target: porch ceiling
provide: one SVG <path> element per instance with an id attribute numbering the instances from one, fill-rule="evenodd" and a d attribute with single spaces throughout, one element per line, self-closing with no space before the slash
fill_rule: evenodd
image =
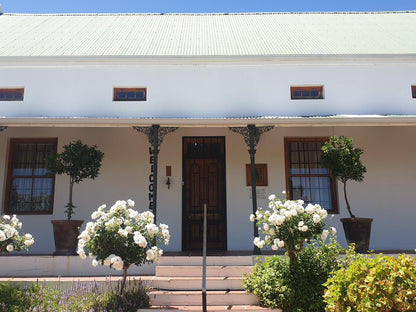
<path id="1" fill-rule="evenodd" d="M 84 117 L 62 118 L 31 117 L 25 118 L 16 118 L 0 117 L 0 126 L 19 127 L 118 127 L 149 126 L 155 124 L 163 126 L 190 127 L 214 127 L 245 126 L 248 124 L 254 124 L 258 126 L 267 125 L 272 125 L 276 127 L 316 127 L 345 126 L 416 126 L 416 115 L 334 115 L 332 116 L 293 117 L 275 116 L 249 117 L 239 118 L 88 118 Z"/>

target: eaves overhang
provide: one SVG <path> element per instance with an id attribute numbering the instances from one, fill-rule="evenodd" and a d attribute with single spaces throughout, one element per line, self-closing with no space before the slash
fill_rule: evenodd
<path id="1" fill-rule="evenodd" d="M 163 126 L 186 127 L 217 127 L 244 126 L 248 124 L 254 124 L 258 126 L 272 125 L 276 127 L 323 127 L 346 126 L 350 127 L 357 126 L 416 126 L 416 115 L 334 115 L 330 116 L 318 116 L 296 117 L 274 116 L 247 117 L 225 118 L 93 118 L 81 117 L 61 118 L 39 117 L 18 118 L 0 117 L 0 126 L 17 127 L 117 127 L 148 126 L 156 124 Z"/>
<path id="2" fill-rule="evenodd" d="M 0 65 L 5 66 L 22 66 L 35 65 L 46 66 L 55 66 L 72 64 L 77 65 L 113 64 L 117 65 L 124 64 L 153 64 L 162 65 L 177 64 L 181 65 L 190 64 L 214 64 L 219 63 L 223 65 L 229 65 L 245 63 L 265 64 L 276 63 L 288 64 L 309 63 L 325 63 L 329 64 L 338 63 L 366 63 L 370 62 L 391 63 L 403 63 L 414 62 L 416 59 L 416 53 L 407 53 L 403 54 L 301 54 L 297 55 L 291 54 L 269 55 L 155 55 L 151 56 L 141 55 L 90 55 L 76 56 L 72 55 L 58 56 L 0 56 Z"/>

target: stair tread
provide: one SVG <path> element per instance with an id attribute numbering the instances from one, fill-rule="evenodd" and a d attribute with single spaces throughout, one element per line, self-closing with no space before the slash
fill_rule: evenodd
<path id="1" fill-rule="evenodd" d="M 207 308 L 208 311 L 221 311 L 225 310 L 238 311 L 242 310 L 245 311 L 279 311 L 281 310 L 275 309 L 264 308 L 257 305 L 217 305 L 219 306 L 212 305 L 208 305 Z M 202 306 L 181 306 L 172 305 L 168 306 L 152 306 L 147 309 L 140 309 L 140 311 L 143 311 L 148 310 L 154 312 L 158 310 L 180 310 L 197 311 L 201 311 Z"/>
<path id="2" fill-rule="evenodd" d="M 203 277 L 175 276 L 156 276 L 152 278 L 152 281 L 157 280 L 187 280 L 191 281 L 196 280 L 201 280 L 202 278 Z M 206 279 L 209 280 L 240 280 L 244 277 L 234 276 L 207 276 Z"/>
<path id="3" fill-rule="evenodd" d="M 156 294 L 154 295 L 161 294 L 175 294 L 179 295 L 186 294 L 190 294 L 201 295 L 201 290 L 160 290 L 156 289 L 149 292 L 152 294 Z M 207 290 L 206 293 L 209 294 L 221 294 L 225 293 L 230 294 L 251 294 L 243 290 Z"/>

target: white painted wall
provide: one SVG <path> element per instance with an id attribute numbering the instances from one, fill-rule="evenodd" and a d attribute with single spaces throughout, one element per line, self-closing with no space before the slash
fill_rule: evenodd
<path id="1" fill-rule="evenodd" d="M 360 183 L 353 182 L 348 185 L 349 197 L 353 211 L 357 216 L 374 218 L 370 248 L 375 249 L 413 250 L 416 246 L 414 231 L 414 223 L 416 219 L 416 210 L 414 201 L 416 168 L 414 158 L 416 147 L 412 142 L 416 136 L 416 127 L 313 127 L 311 128 L 276 128 L 262 136 L 257 148 L 256 163 L 268 163 L 269 187 L 263 187 L 266 198 L 257 200 L 259 206 L 266 207 L 268 195 L 272 193 L 279 195 L 285 186 L 284 137 L 297 136 L 305 137 L 312 136 L 346 135 L 354 138 L 355 145 L 364 149 L 363 160 L 368 170 L 364 182 Z M 136 203 L 136 208 L 142 211 L 148 207 L 147 189 L 150 169 L 147 137 L 129 128 L 17 128 L 11 127 L 0 133 L 0 185 L 2 210 L 4 199 L 8 143 L 10 138 L 27 137 L 58 137 L 58 148 L 72 140 L 81 139 L 84 143 L 95 144 L 105 153 L 101 174 L 95 181 L 87 180 L 74 187 L 74 202 L 77 207 L 74 218 L 88 221 L 92 212 L 101 204 L 111 205 L 118 199 L 133 199 Z M 252 224 L 248 220 L 251 209 L 250 189 L 245 184 L 245 165 L 249 163 L 248 149 L 241 136 L 225 128 L 199 128 L 181 128 L 165 137 L 159 156 L 158 222 L 162 222 L 170 225 L 172 238 L 170 245 L 164 250 L 177 251 L 181 249 L 182 192 L 182 136 L 226 136 L 226 174 L 227 194 L 228 250 L 252 250 Z M 37 216 L 21 216 L 24 225 L 23 231 L 32 233 L 37 241 L 30 252 L 50 254 L 54 251 L 51 220 L 64 218 L 63 208 L 67 202 L 68 192 L 68 179 L 64 176 L 56 176 L 54 214 Z M 338 187 L 341 215 L 336 215 L 331 222 L 339 231 L 338 239 L 345 247 L 345 240 L 339 218 L 347 216 L 343 199 L 341 186 Z M 167 189 L 165 173 L 165 165 L 172 166 L 171 188 Z"/>
<path id="2" fill-rule="evenodd" d="M 122 118 L 143 117 L 179 118 L 184 117 L 235 117 L 258 116 L 305 116 L 343 114 L 416 114 L 416 102 L 411 97 L 411 85 L 416 83 L 414 76 L 416 62 L 412 60 L 397 62 L 393 59 L 373 61 L 344 61 L 297 63 L 290 61 L 249 62 L 174 63 L 157 64 L 153 63 L 103 63 L 98 66 L 90 63 L 50 64 L 31 65 L 25 63 L 13 65 L 0 65 L 0 87 L 25 87 L 25 97 L 23 102 L 0 102 L 1 116 L 10 117 L 118 117 Z M 112 102 L 113 87 L 127 87 L 147 87 L 148 97 L 147 102 Z M 290 85 L 324 85 L 325 100 L 290 100 Z"/>

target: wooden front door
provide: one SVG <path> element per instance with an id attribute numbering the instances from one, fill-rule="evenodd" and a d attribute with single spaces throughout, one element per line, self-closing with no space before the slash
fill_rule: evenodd
<path id="1" fill-rule="evenodd" d="M 182 248 L 184 251 L 195 250 L 202 250 L 203 228 L 203 204 L 207 203 L 207 250 L 227 250 L 226 223 L 226 207 L 225 184 L 225 137 L 183 137 L 183 207 L 182 240 Z"/>

